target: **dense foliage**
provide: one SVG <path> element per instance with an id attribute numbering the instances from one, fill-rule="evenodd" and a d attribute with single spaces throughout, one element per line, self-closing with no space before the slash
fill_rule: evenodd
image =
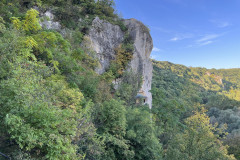
<path id="1" fill-rule="evenodd" d="M 228 75 L 227 71 L 212 70 L 205 77 L 205 69 L 185 68 L 187 67 L 166 63 L 154 62 L 153 101 L 153 109 L 141 104 L 136 105 L 136 96 L 141 86 L 141 75 L 126 70 L 129 61 L 133 58 L 132 54 L 134 50 L 133 43 L 124 24 L 116 13 L 113 0 L 1 0 L 0 5 L 0 105 L 1 109 L 0 118 L 0 151 L 13 159 L 53 159 L 72 160 L 76 159 L 95 160 L 129 160 L 194 159 L 234 159 L 233 155 L 228 155 L 227 148 L 224 144 L 231 144 L 228 151 L 239 159 L 239 128 L 238 89 L 237 78 L 234 74 Z M 125 35 L 123 43 L 115 49 L 117 57 L 111 63 L 109 69 L 101 76 L 94 71 L 99 63 L 95 53 L 91 50 L 86 36 L 93 20 L 96 16 L 109 22 L 120 26 Z M 62 30 L 58 31 L 42 28 L 39 22 L 45 20 L 38 16 L 48 10 L 56 15 L 55 20 L 61 23 Z M 229 124 L 227 131 L 231 132 L 223 142 L 225 122 Z M 211 110 L 207 113 L 211 117 L 211 121 L 201 109 L 202 105 Z M 121 77 L 121 82 L 117 87 L 113 86 L 113 81 L 117 82 Z M 219 126 L 212 126 L 215 122 L 219 122 Z M 226 77 L 223 81 L 218 77 Z"/>
<path id="2" fill-rule="evenodd" d="M 227 156 L 227 148 L 223 146 L 222 142 L 219 139 L 219 135 L 217 134 L 222 134 L 222 133 L 221 129 L 218 129 L 211 125 L 208 117 L 204 112 L 204 110 L 200 112 L 197 112 L 192 116 L 186 119 L 185 123 L 187 128 L 185 129 L 183 133 L 178 134 L 172 139 L 170 141 L 166 159 L 172 160 L 173 159 L 185 159 L 189 160 L 204 159 L 210 159 L 233 160 L 235 159 L 233 155 L 229 156 L 228 154 Z"/>
<path id="3" fill-rule="evenodd" d="M 19 1 L 14 0 L 0 2 L 0 96 L 1 111 L 0 116 L 0 151 L 13 159 L 87 159 L 91 160 L 100 159 L 162 159 L 162 149 L 154 126 L 151 122 L 151 114 L 147 106 L 135 106 L 135 97 L 140 87 L 139 75 L 124 71 L 132 55 L 133 49 L 132 42 L 127 33 L 126 28 L 114 12 L 113 1 L 107 0 L 98 1 L 80 0 L 57 1 L 53 0 Z M 126 34 L 123 44 L 116 49 L 117 55 L 116 61 L 118 65 L 115 69 L 111 68 L 106 73 L 99 75 L 93 71 L 98 65 L 98 61 L 88 45 L 88 40 L 85 36 L 92 20 L 96 16 L 119 25 Z M 38 6 L 39 12 L 50 9 L 57 15 L 57 19 L 68 31 L 64 36 L 57 31 L 44 29 L 39 23 L 41 19 L 37 10 L 30 8 Z M 113 88 L 112 81 L 120 77 L 122 78 L 122 82 L 118 89 Z"/>
<path id="4" fill-rule="evenodd" d="M 191 159 L 187 156 L 194 157 L 193 159 L 201 159 L 201 157 L 195 157 L 196 156 L 205 156 L 200 153 L 205 151 L 196 149 L 201 149 L 201 146 L 193 139 L 191 139 L 192 143 L 196 143 L 192 149 L 191 154 L 195 155 L 189 155 L 186 151 L 190 150 L 187 138 L 191 138 L 190 134 L 196 137 L 201 136 L 201 132 L 194 131 L 195 129 L 200 130 L 196 128 L 191 128 L 189 121 L 192 119 L 192 110 L 200 117 L 198 121 L 205 119 L 202 124 L 206 123 L 210 127 L 209 123 L 216 126 L 218 128 L 213 128 L 208 131 L 209 133 L 204 133 L 199 139 L 204 148 L 210 143 L 207 139 L 208 135 L 210 140 L 221 140 L 222 142 L 214 142 L 222 145 L 222 143 L 229 145 L 228 151 L 239 159 L 239 126 L 240 128 L 239 119 L 240 118 L 239 111 L 240 103 L 234 94 L 237 92 L 232 92 L 233 87 L 237 91 L 239 91 L 238 85 L 239 85 L 237 80 L 239 75 L 234 73 L 239 73 L 240 69 L 219 70 L 213 69 L 209 70 L 204 68 L 189 68 L 182 65 L 173 64 L 168 62 L 161 62 L 153 61 L 154 65 L 154 72 L 152 89 L 153 97 L 153 101 L 154 109 L 153 107 L 154 118 L 159 121 L 160 127 L 164 128 L 163 133 L 160 137 L 166 150 L 166 156 L 169 160 L 174 157 L 178 157 L 178 159 Z M 223 130 L 229 133 L 224 140 L 223 134 L 217 135 L 211 135 L 210 133 L 216 133 L 215 129 L 223 129 L 227 123 L 227 128 Z M 198 112 L 203 106 L 209 110 L 207 114 L 210 118 L 209 120 L 204 113 Z M 208 152 L 208 156 L 212 155 L 215 156 L 214 152 Z M 214 158 L 206 157 L 202 159 L 214 159 Z M 220 154 L 226 154 L 226 150 L 224 152 Z M 201 123 L 196 126 L 201 126 Z M 176 149 L 181 147 L 181 150 Z M 217 139 L 211 136 L 217 137 Z M 195 122 L 190 122 L 194 124 Z"/>

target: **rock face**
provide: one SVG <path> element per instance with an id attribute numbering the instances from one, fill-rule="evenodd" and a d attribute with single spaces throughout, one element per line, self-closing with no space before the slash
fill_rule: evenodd
<path id="1" fill-rule="evenodd" d="M 153 43 L 152 38 L 147 27 L 145 25 L 138 21 L 134 19 L 128 19 L 130 20 L 125 20 L 125 24 L 127 27 L 130 35 L 134 42 L 135 51 L 134 52 L 133 57 L 130 63 L 130 67 L 135 73 L 139 73 L 142 74 L 143 82 L 142 86 L 142 90 L 145 94 L 147 98 L 146 101 L 150 108 L 152 107 L 152 95 L 150 91 L 151 90 L 152 76 L 153 67 L 150 58 L 149 58 L 153 47 Z"/>
<path id="2" fill-rule="evenodd" d="M 100 63 L 100 65 L 96 70 L 96 72 L 100 74 L 104 73 L 109 66 L 111 60 L 115 59 L 115 53 L 114 49 L 119 46 L 122 42 L 124 38 L 124 34 L 121 30 L 119 26 L 115 25 L 113 25 L 110 23 L 106 21 L 100 20 L 97 16 L 93 21 L 89 32 L 89 36 L 91 44 L 91 47 L 96 53 Z"/>
<path id="3" fill-rule="evenodd" d="M 46 11 L 45 13 L 41 13 L 40 17 L 42 17 L 42 21 L 40 21 L 40 25 L 44 28 L 49 29 L 58 30 L 58 32 L 61 28 L 61 26 L 59 22 L 55 22 L 54 19 L 54 15 L 50 12 L 52 11 Z"/>
<path id="4" fill-rule="evenodd" d="M 152 105 L 152 95 L 150 92 L 151 88 L 152 76 L 152 71 L 153 69 L 151 60 L 149 59 L 153 46 L 152 39 L 146 26 L 140 22 L 134 19 L 130 19 L 126 20 L 123 20 L 128 29 L 129 33 L 131 37 L 134 41 L 134 48 L 135 48 L 131 62 L 129 63 L 128 70 L 132 70 L 134 72 L 142 75 L 143 80 L 142 89 L 147 97 L 146 102 L 151 109 Z M 124 33 L 119 26 L 111 24 L 111 23 L 101 20 L 98 17 L 93 20 L 92 26 L 90 29 L 88 37 L 89 37 L 92 49 L 96 52 L 100 62 L 100 67 L 96 68 L 96 72 L 100 74 L 104 73 L 109 66 L 111 60 L 115 59 L 116 55 L 114 50 L 121 44 L 124 39 Z"/>
<path id="5" fill-rule="evenodd" d="M 134 19 L 124 20 L 124 23 L 128 29 L 130 36 L 134 42 L 134 51 L 132 60 L 129 64 L 127 69 L 141 75 L 143 80 L 141 91 L 143 91 L 145 96 L 147 97 L 146 102 L 151 109 L 152 105 L 152 95 L 150 92 L 151 88 L 152 76 L 152 71 L 153 69 L 151 60 L 149 59 L 153 46 L 152 39 L 147 27 L 142 23 Z M 91 49 L 96 53 L 96 57 L 99 59 L 100 65 L 96 70 L 97 73 L 100 74 L 104 73 L 109 66 L 111 61 L 115 59 L 116 57 L 115 49 L 123 42 L 125 34 L 118 25 L 114 25 L 106 21 L 99 19 L 97 16 L 93 21 L 87 38 L 91 41 L 87 42 Z M 57 30 L 64 34 L 64 30 L 61 30 L 61 26 L 59 22 L 54 21 L 54 15 L 49 11 L 45 11 L 47 12 L 41 13 L 40 17 L 42 17 L 42 21 L 40 23 L 43 28 Z"/>
<path id="6" fill-rule="evenodd" d="M 150 108 L 152 108 L 152 94 L 150 93 L 152 80 L 152 69 L 153 71 L 152 63 L 149 57 L 151 53 L 153 46 L 152 38 L 146 26 L 140 22 L 134 19 L 127 19 L 129 20 L 124 20 L 124 24 L 127 26 L 130 36 L 134 42 L 134 51 L 132 60 L 129 64 L 127 69 L 139 74 L 141 74 L 143 81 L 141 90 L 143 91 L 147 98 L 146 101 Z M 115 59 L 116 57 L 115 49 L 123 42 L 125 34 L 124 33 L 119 26 L 110 23 L 106 21 L 99 19 L 97 16 L 93 21 L 87 37 L 90 41 L 89 40 L 88 44 L 93 51 L 96 52 L 96 57 L 99 59 L 100 65 L 96 70 L 97 73 L 100 74 L 104 73 L 109 66 L 111 61 Z M 43 28 L 50 29 L 59 30 L 63 35 L 63 30 L 61 30 L 61 26 L 59 22 L 54 21 L 54 16 L 50 10 L 40 14 L 43 19 L 40 23 Z"/>

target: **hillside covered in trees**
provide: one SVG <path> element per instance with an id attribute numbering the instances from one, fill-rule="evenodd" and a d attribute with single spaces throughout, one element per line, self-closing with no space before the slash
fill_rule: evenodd
<path id="1" fill-rule="evenodd" d="M 0 119 L 0 159 L 9 158 L 14 160 L 23 159 L 48 159 L 52 160 L 97 159 L 107 160 L 122 159 L 162 159 L 162 146 L 157 136 L 157 131 L 150 119 L 151 114 L 148 105 L 135 104 L 135 98 L 140 87 L 139 76 L 124 70 L 133 54 L 133 43 L 122 20 L 116 15 L 113 7 L 114 2 L 110 0 L 99 1 L 89 0 L 50 0 L 27 0 L 23 1 L 13 0 L 0 1 L 0 104 L 1 108 Z M 93 21 L 97 16 L 106 22 L 107 26 L 115 25 L 114 28 L 120 28 L 124 38 L 122 43 L 115 51 L 117 56 L 111 63 L 108 69 L 102 74 L 98 74 L 94 71 L 99 65 L 99 60 L 90 48 L 90 43 L 85 40 Z M 50 26 L 61 26 L 61 30 L 46 28 L 42 25 L 46 20 Z M 51 22 L 51 17 L 44 17 L 42 13 L 50 12 L 55 15 L 55 23 Z M 121 77 L 121 84 L 116 89 L 112 82 Z M 102 28 L 97 28 L 99 33 Z"/>
<path id="2" fill-rule="evenodd" d="M 190 115 L 192 110 L 196 110 L 203 107 L 208 110 L 207 114 L 210 118 L 211 125 L 217 125 L 217 128 L 223 128 L 228 134 L 225 139 L 222 139 L 224 143 L 229 145 L 229 152 L 235 155 L 239 160 L 240 151 L 239 153 L 240 139 L 240 108 L 239 93 L 240 89 L 239 87 L 240 83 L 239 78 L 240 69 L 224 69 L 218 70 L 214 69 L 198 68 L 188 67 L 168 62 L 153 61 L 154 67 L 153 88 L 154 106 L 157 111 L 162 110 L 171 114 L 166 116 L 166 120 L 171 122 L 170 124 L 178 123 L 179 127 L 183 124 L 181 120 Z M 170 127 L 171 129 L 175 127 Z"/>
<path id="3" fill-rule="evenodd" d="M 152 110 L 145 102 L 146 98 L 140 91 L 144 81 L 142 75 L 138 74 L 127 68 L 129 64 L 134 58 L 134 53 L 138 48 L 134 47 L 134 41 L 129 32 L 136 28 L 127 26 L 117 14 L 114 8 L 114 1 L 108 0 L 2 0 L 0 4 L 0 152 L 0 159 L 25 160 L 132 160 L 159 160 L 163 159 L 196 160 L 200 159 L 219 160 L 234 160 L 239 157 L 239 117 L 238 80 L 235 73 L 239 70 L 233 70 L 230 75 L 228 71 L 187 68 L 183 66 L 154 61 L 154 72 L 152 88 L 153 100 Z M 108 25 L 113 25 L 120 30 L 123 36 L 120 45 L 114 48 L 115 57 L 108 56 L 111 60 L 103 73 L 99 74 L 96 70 L 102 62 L 91 48 L 91 44 L 87 36 L 96 17 Z M 150 31 L 142 23 L 137 22 L 140 29 L 144 31 L 144 35 Z M 54 16 L 54 23 L 51 15 L 47 17 L 43 14 L 51 12 Z M 54 28 L 43 27 L 46 21 Z M 102 31 L 102 27 L 96 27 L 96 34 Z M 148 47 L 152 48 L 151 42 Z"/>

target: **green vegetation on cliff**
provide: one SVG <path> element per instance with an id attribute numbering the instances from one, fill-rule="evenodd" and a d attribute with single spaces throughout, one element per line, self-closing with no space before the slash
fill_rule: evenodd
<path id="1" fill-rule="evenodd" d="M 1 109 L 0 118 L 0 151 L 13 159 L 28 159 L 73 160 L 77 159 L 94 160 L 129 160 L 194 159 L 222 159 L 231 160 L 235 158 L 228 154 L 225 144 L 233 144 L 227 150 L 239 158 L 239 144 L 236 140 L 239 135 L 239 125 L 238 79 L 234 75 L 239 70 L 233 70 L 233 74 L 229 75 L 227 71 L 212 70 L 207 72 L 203 69 L 188 68 L 183 66 L 159 62 L 154 62 L 153 97 L 153 107 L 151 111 L 147 105 L 136 104 L 136 96 L 141 86 L 141 76 L 125 70 L 128 63 L 132 58 L 133 46 L 126 27 L 115 12 L 113 0 L 26 0 L 22 1 L 14 0 L 1 0 L 0 5 L 0 105 Z M 94 72 L 99 63 L 94 53 L 90 50 L 85 36 L 90 28 L 92 20 L 97 16 L 119 26 L 125 34 L 124 42 L 115 50 L 117 57 L 112 62 L 107 72 L 100 75 Z M 39 22 L 43 19 L 38 15 L 48 10 L 51 11 L 62 27 L 60 31 L 42 28 Z M 230 124 L 226 131 L 232 134 L 222 141 L 225 136 L 224 123 Z M 117 89 L 112 82 L 120 77 L 122 81 Z M 211 121 L 201 107 L 208 107 Z M 211 126 L 216 120 L 220 126 Z"/>
<path id="2" fill-rule="evenodd" d="M 98 160 L 131 159 L 162 159 L 162 150 L 160 142 L 157 137 L 157 132 L 150 118 L 151 114 L 147 106 L 135 105 L 135 97 L 140 87 L 139 77 L 131 72 L 123 72 L 131 56 L 133 49 L 131 41 L 127 35 L 118 53 L 117 66 L 116 70 L 111 69 L 102 75 L 97 74 L 94 70 L 98 65 L 98 60 L 90 53 L 87 44 L 81 44 L 94 16 L 98 16 L 120 26 L 127 34 L 126 28 L 115 13 L 110 0 L 98 1 L 90 0 L 48 1 L 41 0 L 31 1 L 0 1 L 0 100 L 1 111 L 0 116 L 0 152 L 14 159 L 57 159 L 68 160 L 81 159 Z M 39 23 L 39 12 L 43 11 L 51 9 L 61 23 L 62 27 L 74 36 L 67 34 L 63 35 L 56 31 L 42 28 Z M 122 82 L 118 89 L 114 89 L 112 82 L 116 77 L 122 77 Z M 30 8 L 37 7 L 38 11 Z"/>

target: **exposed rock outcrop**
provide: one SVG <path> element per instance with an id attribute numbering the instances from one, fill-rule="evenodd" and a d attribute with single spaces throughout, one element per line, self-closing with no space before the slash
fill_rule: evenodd
<path id="1" fill-rule="evenodd" d="M 130 63 L 130 67 L 134 72 L 139 73 L 142 75 L 143 80 L 142 89 L 146 96 L 147 97 L 146 102 L 149 106 L 151 109 L 152 105 L 152 95 L 150 91 L 151 90 L 152 76 L 152 72 L 153 68 L 152 63 L 150 59 L 150 55 L 153 47 L 153 43 L 152 38 L 147 27 L 142 23 L 141 22 L 134 19 L 128 19 L 130 20 L 125 20 L 125 24 L 127 27 L 129 31 L 129 33 L 134 42 L 135 51 L 134 52 L 133 57 Z"/>
<path id="2" fill-rule="evenodd" d="M 151 60 L 149 58 L 153 47 L 153 43 L 147 27 L 143 24 L 135 19 L 129 19 L 127 20 L 123 20 L 128 29 L 130 35 L 134 42 L 134 50 L 133 57 L 130 63 L 129 62 L 128 70 L 132 70 L 136 73 L 141 74 L 143 79 L 142 89 L 147 97 L 146 102 L 152 108 L 152 95 L 150 92 L 151 88 L 152 76 L 152 71 L 153 69 Z M 104 73 L 109 66 L 111 60 L 115 59 L 116 56 L 115 49 L 117 47 L 121 44 L 124 39 L 124 33 L 119 26 L 115 25 L 103 20 L 100 20 L 97 16 L 93 21 L 93 22 L 88 35 L 91 42 L 91 48 L 96 52 L 100 62 L 100 67 L 96 68 L 96 72 L 100 74 Z"/>
<path id="3" fill-rule="evenodd" d="M 41 19 L 40 24 L 43 28 L 56 30 L 60 31 L 61 27 L 60 23 L 55 21 L 54 20 L 54 16 L 51 11 L 47 11 L 43 13 L 41 13 L 40 17 L 41 15 L 42 21 Z M 39 9 L 37 8 L 36 8 L 37 10 Z"/>
<path id="4" fill-rule="evenodd" d="M 115 53 L 114 49 L 118 47 L 122 42 L 124 39 L 124 34 L 121 30 L 119 26 L 115 25 L 113 25 L 110 23 L 106 21 L 101 20 L 97 17 L 93 20 L 92 25 L 91 29 L 90 27 L 89 36 L 91 43 L 91 47 L 96 53 L 100 63 L 100 65 L 96 70 L 96 72 L 100 74 L 104 73 L 109 66 L 111 60 L 115 59 Z"/>
<path id="5" fill-rule="evenodd" d="M 143 91 L 147 98 L 146 101 L 150 108 L 152 107 L 152 95 L 150 92 L 151 88 L 152 76 L 152 71 L 153 69 L 151 60 L 149 59 L 153 46 L 152 39 L 147 27 L 142 23 L 134 19 L 124 20 L 124 24 L 127 26 L 130 36 L 134 42 L 134 51 L 132 60 L 129 64 L 127 69 L 141 75 L 143 80 L 141 91 Z M 92 26 L 89 31 L 87 38 L 89 41 L 87 42 L 91 49 L 96 52 L 96 56 L 99 60 L 100 65 L 96 70 L 97 73 L 100 74 L 104 73 L 109 66 L 111 61 L 115 59 L 116 57 L 115 49 L 123 42 L 125 34 L 118 25 L 114 25 L 106 21 L 100 19 L 97 17 L 92 21 Z M 61 26 L 59 22 L 54 21 L 54 16 L 51 11 L 47 11 L 40 14 L 43 19 L 40 24 L 43 27 L 47 29 L 52 29 L 57 30 L 64 34 L 63 30 L 61 30 Z"/>

